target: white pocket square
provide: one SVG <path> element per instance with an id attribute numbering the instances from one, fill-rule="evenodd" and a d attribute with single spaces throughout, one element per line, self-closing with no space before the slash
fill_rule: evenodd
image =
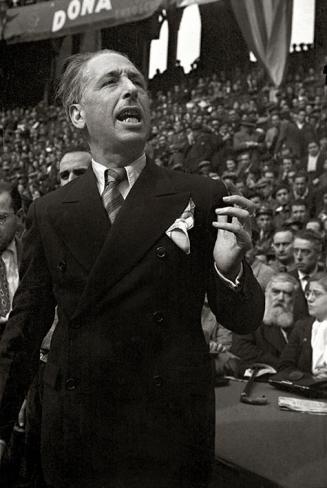
<path id="1" fill-rule="evenodd" d="M 192 199 L 190 199 L 188 204 L 180 217 L 176 219 L 174 223 L 167 229 L 166 234 L 168 237 L 172 239 L 175 244 L 187 254 L 190 254 L 190 242 L 188 234 L 188 231 L 194 227 L 194 213 L 195 205 Z"/>

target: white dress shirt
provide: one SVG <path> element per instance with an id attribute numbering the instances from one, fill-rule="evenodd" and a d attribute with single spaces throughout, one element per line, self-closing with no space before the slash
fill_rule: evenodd
<path id="1" fill-rule="evenodd" d="M 317 169 L 317 163 L 319 155 L 319 153 L 315 156 L 308 155 L 307 166 L 307 172 L 315 172 Z"/>
<path id="2" fill-rule="evenodd" d="M 127 174 L 127 179 L 123 180 L 118 186 L 119 190 L 123 197 L 125 199 L 146 165 L 146 157 L 144 152 L 140 157 L 129 165 L 124 167 Z M 105 172 L 107 167 L 99 163 L 92 159 L 92 168 L 94 173 L 96 177 L 98 190 L 101 196 L 105 187 Z M 221 279 L 225 282 L 227 286 L 231 288 L 236 289 L 240 286 L 240 279 L 243 273 L 243 266 L 241 266 L 241 270 L 236 278 L 235 282 L 233 282 L 224 276 L 219 270 L 215 263 L 215 269 Z"/>
<path id="3" fill-rule="evenodd" d="M 316 376 L 320 376 L 327 377 L 327 318 L 321 322 L 317 320 L 313 323 L 312 328 L 311 338 L 312 356 L 312 374 Z"/>
<path id="4" fill-rule="evenodd" d="M 135 183 L 140 175 L 146 164 L 146 157 L 144 152 L 139 158 L 129 165 L 125 167 L 127 178 L 120 183 L 118 188 L 124 199 L 126 199 L 127 196 L 132 187 Z M 92 159 L 92 168 L 94 173 L 96 177 L 98 190 L 101 196 L 103 192 L 105 187 L 105 172 L 107 167 L 97 162 Z"/>
<path id="5" fill-rule="evenodd" d="M 299 280 L 303 291 L 304 293 L 305 291 L 309 281 L 306 277 L 310 276 L 309 277 L 314 275 L 318 270 L 317 266 L 310 274 L 306 274 L 299 270 L 298 271 Z"/>
<path id="6" fill-rule="evenodd" d="M 12 303 L 14 295 L 18 287 L 19 281 L 19 274 L 18 265 L 17 250 L 15 240 L 13 240 L 2 254 L 2 258 L 4 262 L 6 271 L 8 286 L 9 295 L 10 303 L 10 310 L 6 317 L 0 317 L 0 323 L 6 322 L 8 320 L 9 314 L 12 308 Z"/>

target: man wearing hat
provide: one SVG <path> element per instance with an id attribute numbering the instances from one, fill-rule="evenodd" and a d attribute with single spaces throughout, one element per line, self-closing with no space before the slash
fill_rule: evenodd
<path id="1" fill-rule="evenodd" d="M 273 222 L 273 211 L 271 207 L 266 204 L 264 204 L 257 210 L 256 215 L 256 224 L 258 232 L 258 238 L 255 244 L 256 248 L 266 252 L 270 250 L 272 242 L 272 238 L 274 229 Z"/>
<path id="2" fill-rule="evenodd" d="M 269 206 L 273 207 L 274 205 L 274 201 L 272 196 L 273 194 L 273 185 L 270 179 L 265 177 L 261 177 L 257 182 L 255 187 L 261 195 L 263 201 L 269 204 Z"/>
<path id="3" fill-rule="evenodd" d="M 211 172 L 211 162 L 207 160 L 203 160 L 205 161 L 201 161 L 198 165 L 198 174 L 202 175 L 203 176 L 209 177 Z"/>
<path id="4" fill-rule="evenodd" d="M 261 135 L 255 130 L 256 126 L 256 119 L 252 116 L 247 117 L 243 117 L 240 122 L 240 127 L 239 131 L 235 132 L 233 138 L 233 149 L 237 154 L 241 154 L 245 152 L 249 152 L 252 165 L 257 165 L 259 157 L 259 152 L 262 150 L 263 146 L 259 140 Z"/>
<path id="5" fill-rule="evenodd" d="M 208 159 L 210 162 L 216 148 L 214 141 L 214 134 L 207 128 L 197 121 L 192 124 L 192 137 L 194 142 L 189 147 L 186 153 L 185 159 L 184 163 L 185 171 L 189 173 L 197 173 L 198 169 L 198 164 L 202 161 Z"/>

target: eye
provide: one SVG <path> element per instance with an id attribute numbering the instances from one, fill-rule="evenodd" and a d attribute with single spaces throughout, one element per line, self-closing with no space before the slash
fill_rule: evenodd
<path id="1" fill-rule="evenodd" d="M 145 84 L 143 79 L 137 76 L 133 77 L 135 76 L 130 76 L 130 80 L 136 85 L 143 89 L 145 89 Z"/>
<path id="2" fill-rule="evenodd" d="M 103 82 L 102 87 L 113 85 L 116 81 L 116 79 L 114 78 L 108 78 Z"/>

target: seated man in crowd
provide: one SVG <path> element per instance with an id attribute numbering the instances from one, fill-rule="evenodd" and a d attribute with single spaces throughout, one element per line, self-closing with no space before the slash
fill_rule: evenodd
<path id="1" fill-rule="evenodd" d="M 4 181 L 0 181 L 0 299 L 0 338 L 7 322 L 12 306 L 13 297 L 18 286 L 19 276 L 18 272 L 21 252 L 21 243 L 17 236 L 19 230 L 21 225 L 23 214 L 21 197 L 16 187 L 10 183 Z"/>
<path id="2" fill-rule="evenodd" d="M 306 223 L 309 218 L 309 213 L 307 204 L 305 200 L 297 199 L 299 200 L 294 200 L 291 205 L 291 219 L 293 219 L 293 222 L 297 222 L 298 223 L 300 228 L 303 229 Z"/>
<path id="3" fill-rule="evenodd" d="M 291 275 L 296 278 L 300 285 L 296 294 L 294 310 L 295 319 L 298 320 L 308 316 L 308 308 L 305 296 L 305 292 L 311 277 L 320 270 L 319 262 L 320 260 L 322 248 L 322 239 L 320 235 L 311 230 L 303 230 L 295 234 L 293 246 L 295 269 L 289 272 Z"/>
<path id="4" fill-rule="evenodd" d="M 309 177 L 307 173 L 303 170 L 299 170 L 295 176 L 293 186 L 293 200 L 303 200 L 305 201 L 309 216 L 313 216 L 315 213 L 315 204 L 314 193 L 309 183 Z"/>
<path id="5" fill-rule="evenodd" d="M 61 159 L 59 165 L 60 186 L 63 186 L 79 176 L 85 173 L 91 162 L 91 156 L 89 150 L 87 146 L 80 145 L 78 146 L 73 146 L 67 149 Z"/>
<path id="6" fill-rule="evenodd" d="M 279 229 L 274 232 L 273 237 L 272 247 L 274 251 L 275 255 L 275 260 L 270 263 L 271 268 L 276 272 L 289 272 L 295 268 L 293 250 L 293 245 L 294 237 L 292 229 Z"/>
<path id="7" fill-rule="evenodd" d="M 272 237 L 274 229 L 273 220 L 273 212 L 272 208 L 266 205 L 262 205 L 256 212 L 256 227 L 253 228 L 258 231 L 258 238 L 255 244 L 256 249 L 265 251 L 269 251 L 272 243 Z"/>
<path id="8" fill-rule="evenodd" d="M 276 206 L 274 210 L 274 223 L 276 228 L 282 227 L 285 222 L 291 215 L 290 203 L 291 199 L 291 195 L 289 187 L 287 183 L 280 183 L 276 188 L 274 198 L 275 196 Z"/>
<path id="9" fill-rule="evenodd" d="M 262 326 L 253 333 L 241 336 L 236 334 L 232 334 L 232 345 L 231 352 L 240 358 L 243 364 L 243 371 L 255 363 L 264 363 L 276 368 L 281 354 L 288 341 L 289 334 L 292 330 L 294 323 L 294 303 L 295 295 L 299 285 L 295 278 L 286 273 L 280 273 L 273 276 L 267 286 L 265 293 L 265 313 Z"/>

